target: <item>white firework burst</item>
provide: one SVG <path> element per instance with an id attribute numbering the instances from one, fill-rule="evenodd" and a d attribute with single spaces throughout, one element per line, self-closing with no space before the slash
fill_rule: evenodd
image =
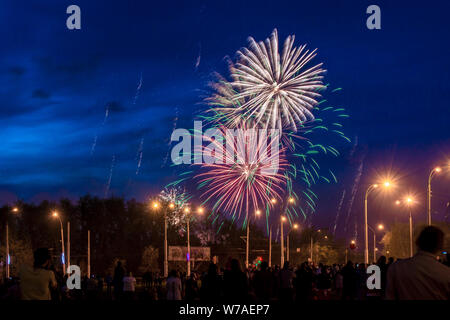
<path id="1" fill-rule="evenodd" d="M 171 225 L 176 226 L 183 230 L 186 219 L 186 212 L 184 212 L 184 208 L 189 207 L 188 201 L 190 197 L 188 195 L 182 188 L 178 186 L 179 187 L 173 187 L 162 190 L 159 196 L 161 200 L 173 206 L 170 210 L 167 211 L 167 215 L 168 221 Z"/>
<path id="2" fill-rule="evenodd" d="M 283 49 L 280 57 L 277 31 L 275 28 L 270 37 L 264 41 L 257 42 L 249 36 L 249 47 L 237 51 L 238 60 L 235 64 L 230 63 L 229 70 L 231 74 L 232 81 L 228 82 L 224 78 L 220 78 L 218 82 L 212 85 L 216 92 L 211 98 L 207 99 L 209 103 L 215 106 L 214 111 L 229 124 L 236 125 L 242 120 L 246 121 L 251 120 L 256 127 L 268 128 L 289 129 L 296 132 L 299 125 L 306 121 L 314 119 L 312 112 L 313 107 L 317 104 L 317 99 L 321 96 L 319 92 L 325 88 L 322 81 L 324 70 L 321 63 L 311 67 L 306 66 L 316 55 L 316 49 L 312 51 L 306 50 L 306 45 L 294 47 L 294 35 L 288 36 L 284 43 Z"/>

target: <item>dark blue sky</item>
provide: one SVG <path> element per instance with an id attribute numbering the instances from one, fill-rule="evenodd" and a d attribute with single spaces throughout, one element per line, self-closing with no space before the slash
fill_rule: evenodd
<path id="1" fill-rule="evenodd" d="M 109 195 L 113 194 L 143 200 L 177 177 L 167 158 L 169 137 L 174 127 L 192 128 L 193 115 L 204 110 L 201 102 L 214 71 L 225 72 L 225 58 L 246 44 L 248 35 L 262 41 L 277 27 L 281 39 L 295 33 L 297 45 L 305 43 L 311 48 L 319 48 L 315 62 L 323 61 L 327 71 L 325 82 L 343 89 L 334 103 L 346 108 L 351 117 L 344 132 L 354 141 L 343 147 L 342 157 L 324 162 L 337 174 L 339 184 L 321 185 L 315 188 L 320 199 L 314 223 L 325 226 L 333 225 L 339 201 L 345 189 L 344 201 L 337 228 L 342 231 L 361 223 L 362 192 L 377 175 L 389 172 L 398 178 L 398 189 L 417 193 L 420 203 L 416 219 L 424 219 L 426 177 L 431 167 L 448 161 L 450 153 L 449 105 L 450 97 L 450 54 L 448 13 L 450 9 L 449 1 L 428 1 L 420 5 L 405 1 L 166 1 L 1 1 L 0 14 L 1 49 L 0 54 L 0 201 L 6 203 L 18 198 L 35 201 L 46 198 L 57 199 L 63 196 L 74 198 L 86 193 L 103 196 L 110 177 Z M 446 201 L 450 199 L 449 188 L 450 174 L 434 179 L 435 197 L 433 203 L 436 219 L 444 219 Z M 371 223 L 393 220 L 392 200 L 403 193 L 384 198 L 373 195 Z M 72 4 L 81 6 L 82 29 L 75 31 L 66 29 L 66 7 Z M 381 8 L 382 30 L 366 29 L 366 7 L 377 3 Z M 142 163 L 136 175 L 142 141 Z M 355 185 L 359 167 L 362 171 L 359 183 Z M 353 204 L 351 194 L 354 187 L 356 192 Z"/>

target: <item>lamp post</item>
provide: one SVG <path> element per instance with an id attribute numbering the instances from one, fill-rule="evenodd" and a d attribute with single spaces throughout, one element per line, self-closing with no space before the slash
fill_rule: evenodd
<path id="1" fill-rule="evenodd" d="M 268 260 L 269 268 L 271 267 L 272 251 L 272 230 L 270 227 L 269 234 L 269 258 Z"/>
<path id="2" fill-rule="evenodd" d="M 413 255 L 413 230 L 412 211 L 411 206 L 415 203 L 415 199 L 411 196 L 407 196 L 406 198 L 405 196 L 404 204 L 408 207 L 409 217 L 409 239 L 410 253 L 410 257 L 414 256 Z M 402 202 L 398 200 L 395 203 L 399 206 Z"/>
<path id="3" fill-rule="evenodd" d="M 164 265 L 163 267 L 164 277 L 168 278 L 168 255 L 167 236 L 167 229 L 168 225 L 167 218 L 167 213 L 165 209 L 164 211 Z M 161 206 L 159 202 L 155 200 L 152 204 L 153 211 L 154 210 L 159 210 L 160 206 Z M 173 203 L 169 203 L 169 208 L 174 209 L 175 205 Z"/>
<path id="4" fill-rule="evenodd" d="M 6 278 L 9 278 L 10 276 L 10 267 L 11 261 L 9 247 L 9 230 L 8 219 L 6 219 L 6 261 Z M 11 211 L 15 214 L 19 212 L 19 211 L 18 207 L 13 207 Z"/>
<path id="5" fill-rule="evenodd" d="M 60 224 L 61 237 L 61 241 L 62 253 L 61 259 L 63 271 L 64 276 L 66 274 L 66 270 L 65 265 L 66 265 L 65 261 L 64 236 L 63 225 L 59 214 L 57 211 L 53 211 L 52 215 L 53 217 L 58 219 Z"/>
<path id="6" fill-rule="evenodd" d="M 249 262 L 250 244 L 250 227 L 249 229 L 250 221 L 248 217 L 247 217 L 246 236 L 246 263 L 245 261 L 246 268 L 248 268 L 250 267 Z M 255 216 L 258 217 L 261 215 L 261 212 L 258 208 L 255 212 Z M 268 246 L 270 247 L 270 245 Z M 268 248 L 270 249 L 272 248 Z"/>
<path id="7" fill-rule="evenodd" d="M 371 184 L 367 189 L 365 193 L 364 202 L 364 208 L 365 228 L 365 264 L 367 265 L 369 261 L 368 236 L 368 221 L 367 216 L 368 200 L 368 196 L 372 190 L 377 188 L 380 186 L 377 184 Z M 383 186 L 387 188 L 391 186 L 390 182 L 387 181 L 383 183 Z"/>
<path id="8" fill-rule="evenodd" d="M 293 224 L 293 228 L 288 232 L 287 236 L 286 251 L 287 260 L 289 263 L 290 259 L 290 250 L 289 252 L 290 248 L 289 241 L 289 236 L 292 231 L 293 230 L 297 230 L 298 228 L 298 224 Z"/>
<path id="9" fill-rule="evenodd" d="M 280 220 L 281 238 L 281 263 L 280 268 L 282 268 L 284 264 L 284 242 L 283 225 L 286 220 L 286 217 L 282 216 Z"/>
<path id="10" fill-rule="evenodd" d="M 410 247 L 410 257 L 414 256 L 413 255 L 413 233 L 412 216 L 411 207 L 413 200 L 410 196 L 406 200 L 407 205 L 409 210 L 409 229 Z M 431 219 L 430 222 L 431 224 Z"/>
<path id="11" fill-rule="evenodd" d="M 431 180 L 435 173 L 437 173 L 441 172 L 442 169 L 439 167 L 435 167 L 437 168 L 432 169 L 430 173 L 428 178 L 427 191 L 427 205 L 428 221 L 428 225 L 431 225 Z"/>
<path id="12" fill-rule="evenodd" d="M 373 234 L 373 262 L 376 263 L 376 233 L 375 229 L 373 229 L 369 224 L 368 227 L 372 232 Z M 380 224 L 377 226 L 378 230 L 383 230 L 384 228 L 385 227 L 381 224 Z"/>

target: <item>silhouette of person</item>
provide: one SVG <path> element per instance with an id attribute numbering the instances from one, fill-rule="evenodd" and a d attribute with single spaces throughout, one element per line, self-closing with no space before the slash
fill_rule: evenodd
<path id="1" fill-rule="evenodd" d="M 450 268 L 437 261 L 436 253 L 442 249 L 444 240 L 444 233 L 438 228 L 433 226 L 429 226 L 424 228 L 417 239 L 416 244 L 419 250 L 412 258 L 397 261 L 388 268 L 386 295 L 386 299 L 393 300 L 450 300 Z"/>

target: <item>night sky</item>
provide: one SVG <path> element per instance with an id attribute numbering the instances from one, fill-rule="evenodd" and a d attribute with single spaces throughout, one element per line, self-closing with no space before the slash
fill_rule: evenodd
<path id="1" fill-rule="evenodd" d="M 192 1 L 1 1 L 0 20 L 1 47 L 0 54 L 0 202 L 8 205 L 17 199 L 37 202 L 44 199 L 75 198 L 88 193 L 102 197 L 114 195 L 144 200 L 178 177 L 179 169 L 171 166 L 169 141 L 173 128 L 193 128 L 193 116 L 206 110 L 202 100 L 208 92 L 208 82 L 213 79 L 212 72 L 226 72 L 226 56 L 233 58 L 236 51 L 247 44 L 247 36 L 263 41 L 277 27 L 281 41 L 290 34 L 296 34 L 296 45 L 307 44 L 310 49 L 319 48 L 315 63 L 322 62 L 327 70 L 325 82 L 342 89 L 332 102 L 345 108 L 350 116 L 344 131 L 353 142 L 341 144 L 342 157 L 326 159 L 321 163 L 334 171 L 338 179 L 338 184 L 321 184 L 314 189 L 320 197 L 313 224 L 333 228 L 339 200 L 344 196 L 337 227 L 338 232 L 347 234 L 362 233 L 362 196 L 368 184 L 387 174 L 396 179 L 396 188 L 391 195 L 371 194 L 369 222 L 407 221 L 407 215 L 392 206 L 393 201 L 407 192 L 415 193 L 419 202 L 414 214 L 416 220 L 425 220 L 425 196 L 427 175 L 432 166 L 448 164 L 450 157 L 449 103 L 450 99 L 450 52 L 448 15 L 450 8 L 449 1 L 429 1 L 420 5 L 409 1 Z M 433 219 L 443 220 L 450 197 L 448 172 L 433 179 Z M 382 30 L 367 30 L 366 25 L 366 7 L 376 3 L 381 7 Z M 82 30 L 67 30 L 66 25 L 66 7 L 72 4 L 81 6 Z M 352 206 L 352 189 L 355 193 Z"/>

